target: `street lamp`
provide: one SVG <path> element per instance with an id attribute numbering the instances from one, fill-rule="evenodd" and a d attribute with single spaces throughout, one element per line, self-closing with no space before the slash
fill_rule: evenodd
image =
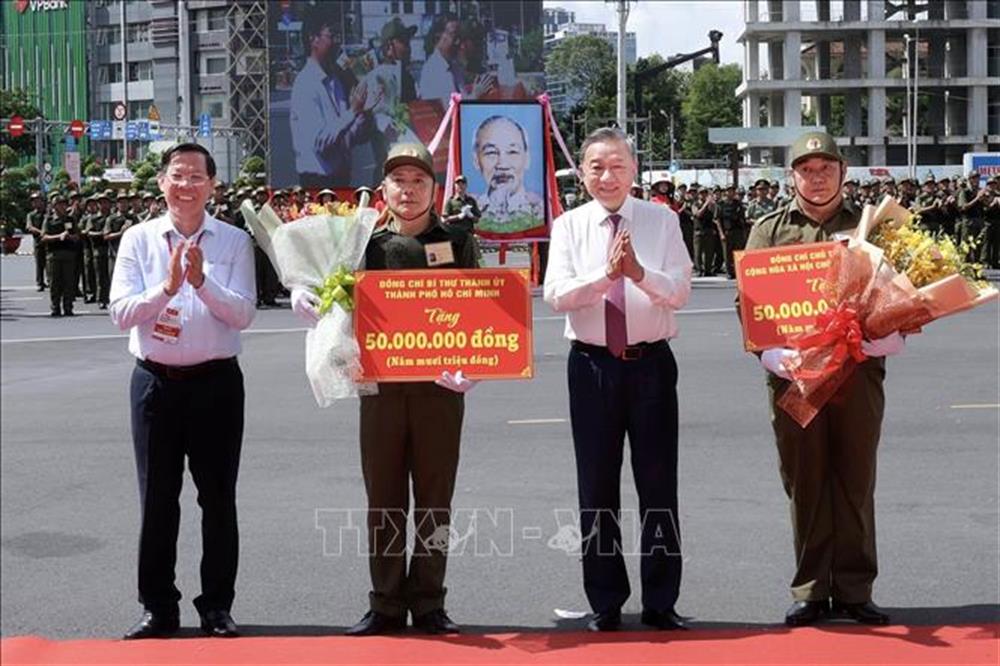
<path id="1" fill-rule="evenodd" d="M 912 177 L 914 170 L 912 150 L 911 146 L 912 134 L 911 112 L 912 106 L 912 94 L 910 78 L 910 46 L 912 39 L 908 33 L 903 33 L 904 45 L 904 70 L 903 75 L 905 86 L 904 137 L 906 137 L 907 157 L 908 175 Z"/>

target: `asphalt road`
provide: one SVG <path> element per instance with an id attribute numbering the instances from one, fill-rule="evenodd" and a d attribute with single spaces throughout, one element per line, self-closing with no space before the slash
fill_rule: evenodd
<path id="1" fill-rule="evenodd" d="M 0 265 L 1 437 L 0 632 L 4 636 L 38 634 L 56 638 L 118 636 L 141 612 L 134 596 L 139 509 L 127 409 L 127 384 L 132 365 L 123 335 L 96 307 L 78 305 L 79 318 L 54 320 L 47 318 L 47 295 L 33 291 L 31 257 L 4 257 Z M 998 444 L 1000 440 L 998 310 L 997 303 L 935 323 L 909 341 L 904 355 L 890 361 L 876 500 L 881 574 L 876 584 L 876 600 L 905 623 L 948 624 L 999 620 Z M 367 607 L 368 575 L 357 532 L 342 528 L 351 515 L 357 525 L 365 504 L 357 444 L 357 404 L 349 400 L 325 410 L 316 407 L 303 372 L 303 330 L 289 309 L 261 311 L 245 336 L 242 363 L 247 383 L 247 420 L 239 487 L 241 558 L 234 617 L 251 633 L 331 634 L 356 621 Z M 767 416 L 763 374 L 754 357 L 742 353 L 731 284 L 697 284 L 673 346 L 680 367 L 680 491 L 685 574 L 678 611 L 695 618 L 696 626 L 769 624 L 779 622 L 789 601 L 787 586 L 793 567 L 790 527 Z M 535 299 L 536 378 L 530 382 L 481 383 L 468 398 L 454 525 L 466 549 L 449 561 L 447 609 L 469 630 L 579 628 L 580 621 L 559 621 L 553 609 L 586 610 L 578 559 L 550 541 L 577 503 L 569 427 L 562 319 Z M 198 593 L 199 516 L 190 479 L 185 484 L 178 568 L 184 623 L 194 625 L 197 616 L 188 601 Z M 639 612 L 637 558 L 629 557 L 634 592 L 625 611 Z M 623 470 L 623 506 L 637 507 L 631 473 Z"/>

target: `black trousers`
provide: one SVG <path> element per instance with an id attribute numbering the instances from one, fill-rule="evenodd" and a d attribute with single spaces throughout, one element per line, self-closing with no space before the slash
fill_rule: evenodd
<path id="1" fill-rule="evenodd" d="M 569 355 L 568 370 L 571 421 L 577 467 L 584 590 L 594 612 L 608 612 L 620 608 L 631 594 L 624 560 L 620 519 L 620 482 L 625 435 L 628 435 L 632 471 L 639 499 L 638 525 L 643 609 L 662 611 L 673 609 L 680 591 L 681 565 L 677 491 L 678 417 L 676 361 L 667 343 L 660 343 L 657 350 L 631 362 L 615 358 L 602 348 L 573 346 Z"/>
<path id="2" fill-rule="evenodd" d="M 36 287 L 45 287 L 45 280 L 47 265 L 47 249 L 44 243 L 36 236 L 34 239 L 35 246 L 33 251 L 35 263 L 35 271 Z"/>
<path id="3" fill-rule="evenodd" d="M 244 399 L 243 376 L 234 358 L 215 362 L 208 371 L 185 378 L 169 378 L 140 364 L 133 371 L 131 382 L 131 421 L 142 512 L 139 548 L 138 583 L 139 600 L 148 611 L 176 614 L 181 594 L 175 585 L 176 546 L 180 516 L 179 496 L 181 491 L 186 457 L 197 491 L 197 501 L 202 510 L 203 553 L 200 568 L 202 592 L 193 602 L 201 614 L 211 610 L 229 610 L 233 600 L 238 557 L 238 535 L 236 505 L 236 486 L 244 423 Z"/>

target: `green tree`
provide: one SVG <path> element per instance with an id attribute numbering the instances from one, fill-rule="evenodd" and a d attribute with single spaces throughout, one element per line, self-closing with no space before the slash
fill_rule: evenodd
<path id="1" fill-rule="evenodd" d="M 12 89 L 10 90 L 0 90 L 0 117 L 9 118 L 14 115 L 18 115 L 27 120 L 34 119 L 42 114 L 32 100 L 36 96 L 24 89 Z M 34 136 L 27 133 L 16 139 L 5 133 L 3 137 L 4 144 L 8 145 L 22 157 L 29 157 L 34 155 L 35 149 L 35 141 Z"/>
<path id="2" fill-rule="evenodd" d="M 708 129 L 714 127 L 737 126 L 741 124 L 741 108 L 735 92 L 741 81 L 742 75 L 740 67 L 734 64 L 720 66 L 713 64 L 702 65 L 693 75 L 682 108 L 685 126 L 683 136 L 683 155 L 687 158 L 721 158 L 728 155 L 729 146 L 711 144 L 708 140 Z"/>
<path id="3" fill-rule="evenodd" d="M 612 47 L 602 38 L 590 35 L 578 35 L 561 40 L 546 57 L 545 68 L 549 81 L 560 81 L 568 91 L 582 95 L 582 100 L 586 101 L 601 95 L 609 79 L 614 86 L 615 60 Z"/>

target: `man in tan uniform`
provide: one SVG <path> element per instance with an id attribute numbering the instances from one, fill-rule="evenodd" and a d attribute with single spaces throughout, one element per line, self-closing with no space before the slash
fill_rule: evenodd
<path id="1" fill-rule="evenodd" d="M 877 574 L 874 511 L 876 455 L 884 409 L 885 357 L 903 351 L 903 338 L 897 332 L 886 338 L 863 342 L 863 350 L 870 358 L 863 362 L 807 427 L 803 428 L 776 404 L 790 380 L 786 365 L 798 353 L 788 349 L 770 349 L 761 354 L 761 364 L 766 368 L 772 423 L 779 455 L 782 482 L 790 501 L 797 569 L 790 585 L 794 602 L 784 618 L 789 627 L 812 624 L 828 616 L 831 610 L 865 624 L 885 625 L 890 618 L 871 602 L 872 585 Z M 796 196 L 789 204 L 760 219 L 752 229 L 746 248 L 752 249 L 832 240 L 835 234 L 855 228 L 861 213 L 841 192 L 848 167 L 833 138 L 824 132 L 807 132 L 794 143 L 790 153 Z"/>

